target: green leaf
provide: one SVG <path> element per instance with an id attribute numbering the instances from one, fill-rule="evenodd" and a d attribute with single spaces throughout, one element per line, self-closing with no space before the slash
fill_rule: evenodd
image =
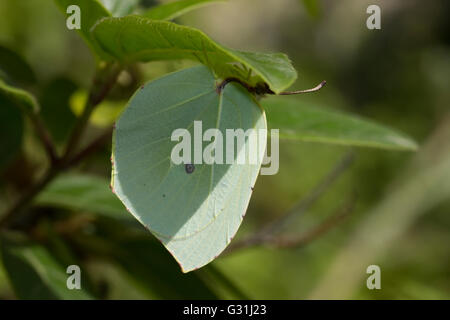
<path id="1" fill-rule="evenodd" d="M 96 223 L 96 234 L 76 234 L 74 240 L 80 249 L 90 255 L 101 259 L 105 258 L 113 264 L 120 267 L 121 281 L 128 282 L 128 286 L 139 292 L 144 298 L 159 299 L 217 299 L 217 287 L 208 279 L 204 279 L 201 273 L 197 272 L 182 274 L 176 262 L 158 241 L 149 235 L 143 228 L 130 230 L 126 228 L 118 221 L 107 221 L 101 220 Z"/>
<path id="2" fill-rule="evenodd" d="M 139 4 L 140 0 L 125 0 L 127 1 L 121 0 L 100 0 L 106 9 L 110 12 L 112 16 L 116 17 L 123 16 L 130 14 L 136 9 Z"/>
<path id="3" fill-rule="evenodd" d="M 22 140 L 23 130 L 23 119 L 20 111 L 0 90 L 0 168 L 8 164 L 15 155 L 20 149 Z"/>
<path id="4" fill-rule="evenodd" d="M 93 298 L 84 290 L 68 290 L 66 283 L 68 276 L 64 270 L 45 248 L 38 245 L 17 245 L 7 244 L 2 240 L 2 260 L 12 285 L 19 299 L 89 299 Z"/>
<path id="5" fill-rule="evenodd" d="M 21 89 L 10 86 L 5 83 L 0 79 L 0 95 L 7 99 L 14 105 L 22 110 L 22 112 L 29 113 L 35 113 L 39 111 L 39 106 L 35 97 L 26 91 Z"/>
<path id="6" fill-rule="evenodd" d="M 2 72 L 4 73 L 8 80 L 15 84 L 22 85 L 30 85 L 36 82 L 36 77 L 33 70 L 27 62 L 20 55 L 13 51 L 5 47 L 0 46 L 0 77 Z"/>
<path id="7" fill-rule="evenodd" d="M 97 106 L 90 117 L 89 122 L 99 127 L 110 127 L 114 122 L 125 107 L 126 103 L 125 101 L 104 100 Z M 80 90 L 75 92 L 70 99 L 70 108 L 77 116 L 81 116 L 85 107 L 86 107 L 86 102 L 88 98 L 88 92 L 84 90 Z"/>
<path id="8" fill-rule="evenodd" d="M 72 210 L 92 212 L 119 219 L 128 220 L 131 218 L 121 203 L 111 192 L 109 188 L 109 182 L 105 179 L 91 175 L 73 174 L 66 174 L 58 177 L 43 191 L 39 194 L 35 200 L 35 204 L 47 206 L 54 206 Z"/>
<path id="9" fill-rule="evenodd" d="M 209 67 L 219 78 L 236 77 L 252 86 L 265 82 L 275 93 L 279 93 L 288 87 L 296 80 L 297 74 L 286 55 L 279 53 L 255 53 L 243 52 L 229 49 L 216 43 L 199 30 L 165 21 L 154 20 L 136 16 L 128 16 L 121 18 L 106 18 L 95 25 L 92 31 L 94 38 L 102 49 L 110 55 L 125 63 L 140 61 L 144 62 L 157 60 L 186 59 L 196 60 Z"/>
<path id="10" fill-rule="evenodd" d="M 209 265 L 201 270 L 203 273 L 203 277 L 207 278 L 209 283 L 214 283 L 214 288 L 219 287 L 225 289 L 225 291 L 232 295 L 232 298 L 242 300 L 251 300 L 251 298 L 239 288 L 239 284 L 236 283 L 232 280 L 223 272 L 213 264 L 209 264 Z"/>
<path id="11" fill-rule="evenodd" d="M 130 239 L 121 239 L 120 242 L 115 244 L 116 260 L 127 272 L 132 279 L 146 290 L 150 291 L 155 294 L 161 299 L 219 299 L 213 288 L 208 287 L 208 283 L 201 278 L 196 272 L 186 275 L 182 274 L 177 265 L 171 257 L 157 241 L 141 236 Z"/>
<path id="12" fill-rule="evenodd" d="M 371 147 L 401 150 L 417 150 L 417 144 L 411 139 L 405 135 L 387 127 L 359 117 L 354 115 L 350 115 L 342 112 L 329 110 L 318 107 L 309 106 L 297 99 L 285 97 L 273 97 L 264 100 L 262 104 L 267 114 L 268 124 L 270 129 L 280 129 L 279 134 L 280 138 L 295 140 L 316 142 L 354 146 Z"/>
<path id="13" fill-rule="evenodd" d="M 66 141 L 76 121 L 76 117 L 69 107 L 69 99 L 77 87 L 71 80 L 64 78 L 56 78 L 47 84 L 44 88 L 41 96 L 39 100 L 42 107 L 40 114 L 46 126 L 52 135 L 55 141 L 60 142 Z"/>
<path id="14" fill-rule="evenodd" d="M 198 268 L 208 263 L 224 250 L 235 234 L 242 220 L 249 202 L 253 186 L 261 165 L 261 160 L 266 144 L 265 135 L 260 143 L 256 164 L 195 164 L 195 170 L 188 174 L 184 164 L 176 165 L 171 161 L 171 151 L 178 142 L 170 140 L 174 129 L 184 128 L 188 130 L 193 138 L 194 121 L 202 121 L 202 131 L 212 128 L 219 129 L 225 138 L 225 129 L 266 129 L 265 114 L 248 92 L 239 85 L 230 83 L 218 94 L 213 74 L 205 67 L 199 66 L 174 73 L 147 84 L 135 94 L 116 124 L 113 141 L 113 156 L 112 189 L 132 214 L 160 240 L 178 261 L 183 271 L 187 272 Z M 247 139 L 239 152 L 243 152 L 249 143 Z"/>
<path id="15" fill-rule="evenodd" d="M 204 6 L 218 2 L 223 2 L 226 0 L 181 0 L 179 1 L 175 1 L 159 5 L 152 8 L 145 12 L 143 15 L 150 19 L 161 20 L 171 20 L 176 18 L 189 12 Z"/>
<path id="16" fill-rule="evenodd" d="M 7 85 L 0 78 L 0 156 L 0 167 L 9 162 L 14 155 L 20 148 L 22 139 L 23 125 L 23 119 L 20 113 L 23 113 L 32 115 L 39 111 L 39 106 L 34 96 L 23 90 Z"/>
<path id="17" fill-rule="evenodd" d="M 100 57 L 104 59 L 109 58 L 101 50 L 93 40 L 90 31 L 94 24 L 99 20 L 105 17 L 110 17 L 111 13 L 97 0 L 54 0 L 66 18 L 70 16 L 67 12 L 67 8 L 71 5 L 76 5 L 80 7 L 81 15 L 81 29 L 77 30 L 90 48 L 95 53 Z"/>

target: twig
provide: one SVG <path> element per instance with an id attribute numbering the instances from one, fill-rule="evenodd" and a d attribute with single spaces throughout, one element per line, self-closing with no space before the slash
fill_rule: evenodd
<path id="1" fill-rule="evenodd" d="M 30 120 L 34 130 L 35 130 L 38 137 L 44 148 L 49 159 L 51 164 L 55 163 L 58 159 L 55 145 L 50 134 L 41 117 L 40 112 L 40 107 L 38 101 L 33 97 L 26 99 L 28 103 L 23 103 L 23 99 L 19 101 L 16 99 L 13 100 L 16 105 Z"/>
<path id="2" fill-rule="evenodd" d="M 40 117 L 39 113 L 31 112 L 28 114 L 31 121 L 35 129 L 37 134 L 41 141 L 45 149 L 51 163 L 52 165 L 58 161 L 58 157 L 55 146 L 50 134 L 47 129 L 43 122 L 41 117 Z"/>
<path id="3" fill-rule="evenodd" d="M 54 161 L 46 173 L 41 178 L 19 197 L 19 198 L 4 214 L 0 216 L 0 230 L 4 229 L 12 223 L 22 218 L 22 211 L 26 208 L 36 195 L 40 193 L 56 176 L 64 170 L 74 165 L 94 150 L 110 133 L 109 131 L 101 136 L 72 158 L 71 157 L 73 151 L 79 142 L 92 112 L 95 108 L 107 95 L 115 83 L 120 70 L 117 66 L 109 65 L 94 79 L 93 87 L 84 111 L 77 123 L 71 137 L 68 143 L 63 157 L 57 161 Z"/>
<path id="4" fill-rule="evenodd" d="M 5 213 L 1 216 L 0 225 L 0 230 L 12 221 L 14 214 L 19 212 L 41 191 L 63 170 L 74 166 L 87 157 L 105 143 L 111 139 L 112 127 L 103 133 L 65 163 L 54 163 L 50 170 L 31 188 Z"/>
<path id="5" fill-rule="evenodd" d="M 107 141 L 111 141 L 111 138 L 113 129 L 112 127 L 106 130 L 89 144 L 82 150 L 75 155 L 67 162 L 66 167 L 72 167 L 79 163 L 79 162 L 87 157 L 95 151 L 100 147 L 104 145 Z"/>
<path id="6" fill-rule="evenodd" d="M 290 248 L 295 247 L 297 248 L 305 245 L 311 242 L 327 232 L 347 218 L 353 210 L 355 201 L 354 202 L 354 198 L 351 202 L 340 208 L 333 214 L 324 221 L 314 228 L 310 230 L 304 234 L 299 236 L 283 237 L 279 237 L 274 239 L 269 243 L 272 245 L 279 248 Z"/>
<path id="7" fill-rule="evenodd" d="M 0 223 L 0 231 L 6 227 L 14 220 L 18 219 L 20 217 L 20 213 L 24 211 L 23 210 L 36 195 L 42 191 L 53 178 L 57 175 L 58 171 L 52 166 L 47 173 L 26 191 L 22 194 L 20 198 L 1 216 Z"/>
<path id="8" fill-rule="evenodd" d="M 261 243 L 265 243 L 274 238 L 277 233 L 288 225 L 293 217 L 302 215 L 308 211 L 312 206 L 328 189 L 337 179 L 353 162 L 355 156 L 353 152 L 349 152 L 344 156 L 324 178 L 319 184 L 315 186 L 311 192 L 296 205 L 284 215 L 275 221 L 262 228 L 261 230 L 248 238 L 235 243 L 229 246 L 225 253 L 229 253 L 236 250 L 253 246 Z"/>
<path id="9" fill-rule="evenodd" d="M 96 106 L 102 102 L 116 82 L 120 69 L 114 65 L 108 65 L 105 69 L 100 72 L 98 76 L 94 79 L 93 85 L 84 109 L 74 128 L 67 144 L 63 158 L 63 161 L 67 161 L 73 153 L 81 139 L 90 117 Z"/>
<path id="10" fill-rule="evenodd" d="M 311 208 L 312 206 L 347 169 L 349 168 L 354 161 L 356 155 L 352 152 L 348 152 L 348 153 L 344 155 L 318 185 L 315 186 L 310 193 L 288 212 L 285 216 L 271 224 L 264 231 L 272 234 L 278 232 L 289 224 L 291 219 L 295 216 L 301 215 Z"/>

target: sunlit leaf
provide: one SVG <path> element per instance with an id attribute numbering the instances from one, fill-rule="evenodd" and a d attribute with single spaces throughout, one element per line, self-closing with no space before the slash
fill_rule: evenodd
<path id="1" fill-rule="evenodd" d="M 262 104 L 267 114 L 269 128 L 280 130 L 279 134 L 280 138 L 295 140 L 317 142 L 355 146 L 370 147 L 404 150 L 414 150 L 418 147 L 414 141 L 405 135 L 395 130 L 362 118 L 342 112 L 307 105 L 298 99 L 286 97 L 273 97 L 268 99 L 263 99 Z"/>
<path id="2" fill-rule="evenodd" d="M 259 142 L 263 146 L 257 150 L 257 161 L 253 164 L 249 161 L 244 164 L 195 164 L 194 170 L 187 170 L 184 164 L 176 165 L 171 161 L 171 151 L 178 142 L 171 141 L 171 135 L 175 129 L 183 128 L 188 130 L 193 138 L 194 121 L 202 121 L 202 131 L 212 128 L 218 129 L 225 138 L 225 129 L 266 129 L 266 123 L 264 113 L 247 91 L 238 85 L 230 83 L 218 94 L 214 77 L 206 67 L 200 66 L 174 73 L 147 84 L 134 95 L 126 109 L 116 123 L 113 141 L 113 159 L 112 189 L 132 214 L 156 236 L 176 258 L 184 272 L 196 269 L 211 261 L 224 250 L 235 234 L 245 214 L 259 169 L 266 142 L 265 135 Z M 247 140 L 238 152 L 245 152 L 249 144 Z"/>
<path id="3" fill-rule="evenodd" d="M 298 75 L 286 55 L 281 53 L 255 53 L 236 51 L 217 44 L 202 32 L 196 29 L 179 25 L 166 21 L 153 20 L 136 16 L 129 16 L 121 18 L 106 18 L 96 24 L 92 31 L 93 37 L 101 48 L 110 55 L 125 63 L 140 61 L 168 60 L 173 59 L 187 59 L 196 60 L 209 67 L 219 78 L 236 77 L 252 86 L 261 83 L 266 83 L 274 92 L 278 93 L 290 86 Z"/>
<path id="4" fill-rule="evenodd" d="M 152 8 L 145 12 L 143 15 L 147 17 L 152 19 L 163 20 L 170 20 L 174 19 L 191 11 L 216 2 L 223 2 L 227 0 L 179 0 L 159 5 Z"/>
<path id="5" fill-rule="evenodd" d="M 107 127 L 112 125 L 124 108 L 127 102 L 123 101 L 119 101 L 105 100 L 96 107 L 94 111 L 89 120 L 93 124 L 100 127 Z M 72 95 L 70 99 L 70 107 L 72 111 L 75 115 L 80 116 L 85 108 L 88 95 L 87 91 L 79 90 Z"/>

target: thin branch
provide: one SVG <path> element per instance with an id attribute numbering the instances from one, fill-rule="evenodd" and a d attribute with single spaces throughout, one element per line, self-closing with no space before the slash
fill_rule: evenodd
<path id="1" fill-rule="evenodd" d="M 235 250 L 254 246 L 261 243 L 265 243 L 273 239 L 278 232 L 288 226 L 292 219 L 297 216 L 305 214 L 315 203 L 329 188 L 340 176 L 344 172 L 348 169 L 353 162 L 355 157 L 354 152 L 350 152 L 343 156 L 343 157 L 323 179 L 313 188 L 311 192 L 296 205 L 284 215 L 273 222 L 264 227 L 258 232 L 246 239 L 244 239 L 229 246 L 225 253 L 229 253 Z"/>
<path id="2" fill-rule="evenodd" d="M 323 179 L 313 188 L 311 192 L 296 205 L 283 217 L 269 225 L 264 231 L 267 233 L 273 234 L 278 232 L 288 226 L 293 217 L 303 214 L 309 210 L 315 203 L 330 187 L 353 163 L 356 155 L 352 152 L 348 152 L 341 158 Z"/>
<path id="3" fill-rule="evenodd" d="M 90 117 L 96 106 L 100 104 L 105 98 L 116 82 L 118 74 L 120 73 L 120 68 L 114 65 L 109 65 L 98 74 L 94 80 L 93 85 L 84 109 L 74 128 L 67 144 L 65 152 L 63 157 L 63 161 L 67 161 L 77 147 L 81 139 L 87 125 Z"/>
<path id="4" fill-rule="evenodd" d="M 39 104 L 35 98 L 31 96 L 28 100 L 27 103 L 23 103 L 23 101 L 14 101 L 17 107 L 29 118 L 34 130 L 39 138 L 40 142 L 43 146 L 51 164 L 57 162 L 58 158 L 56 147 L 48 130 L 43 121 L 41 117 Z"/>
<path id="5" fill-rule="evenodd" d="M 325 234 L 340 223 L 350 215 L 353 210 L 355 202 L 354 199 L 343 207 L 340 208 L 333 214 L 324 221 L 314 228 L 308 231 L 304 234 L 298 236 L 282 237 L 281 236 L 272 240 L 269 244 L 279 248 L 283 248 L 302 247 L 316 239 Z"/>
<path id="6" fill-rule="evenodd" d="M 28 114 L 38 136 L 46 151 L 46 153 L 52 165 L 58 161 L 58 157 L 55 145 L 49 132 L 47 128 L 44 124 L 41 117 L 40 117 L 39 113 L 30 112 Z"/>
<path id="7" fill-rule="evenodd" d="M 79 162 L 87 157 L 107 142 L 111 140 L 112 128 L 110 128 L 103 133 L 70 159 L 70 160 L 64 163 L 55 163 L 45 175 L 34 185 L 27 191 L 22 196 L 9 210 L 0 217 L 0 230 L 20 218 L 20 213 L 36 195 L 42 191 L 61 171 L 72 167 L 78 164 Z"/>
<path id="8" fill-rule="evenodd" d="M 4 214 L 0 216 L 0 230 L 5 228 L 15 222 L 19 221 L 23 216 L 24 210 L 34 198 L 38 194 L 61 172 L 77 163 L 82 159 L 93 151 L 106 137 L 110 135 L 109 131 L 102 135 L 71 159 L 71 154 L 78 144 L 87 125 L 88 120 L 94 109 L 107 95 L 115 83 L 120 70 L 117 66 L 109 65 L 94 79 L 94 83 L 85 109 L 82 115 L 79 119 L 71 136 L 68 143 L 63 157 L 57 161 L 54 161 L 46 173 L 34 184 L 20 196 L 17 200 Z M 42 124 L 38 119 L 39 126 Z"/>
<path id="9" fill-rule="evenodd" d="M 111 141 L 113 128 L 112 127 L 108 129 L 107 129 L 89 144 L 82 150 L 76 154 L 67 162 L 66 167 L 72 167 L 74 166 L 97 150 L 99 148 L 103 146 L 106 142 Z"/>
<path id="10" fill-rule="evenodd" d="M 48 172 L 33 185 L 21 195 L 21 196 L 0 218 L 0 230 L 2 230 L 13 222 L 17 221 L 21 216 L 21 214 L 35 196 L 41 192 L 53 179 L 57 175 L 58 171 L 53 168 L 57 167 L 51 167 Z"/>

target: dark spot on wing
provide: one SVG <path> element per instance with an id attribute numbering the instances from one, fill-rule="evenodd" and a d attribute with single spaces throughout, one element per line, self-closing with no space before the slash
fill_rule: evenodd
<path id="1" fill-rule="evenodd" d="M 185 166 L 185 170 L 187 174 L 190 174 L 194 172 L 195 168 L 196 167 L 192 164 L 186 164 Z"/>

